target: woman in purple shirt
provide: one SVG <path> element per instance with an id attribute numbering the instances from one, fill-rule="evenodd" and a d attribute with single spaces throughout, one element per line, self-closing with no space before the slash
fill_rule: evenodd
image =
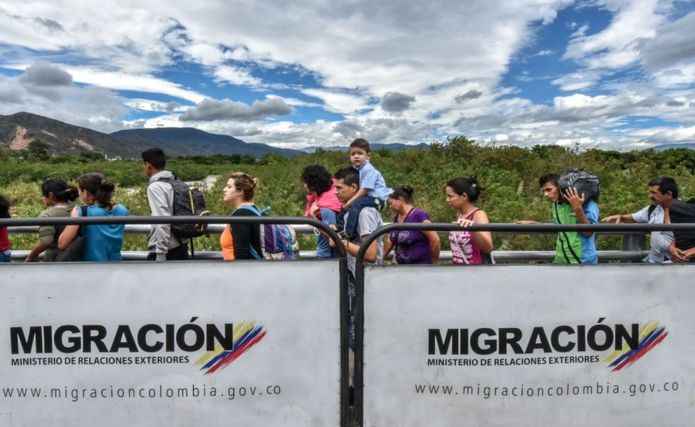
<path id="1" fill-rule="evenodd" d="M 433 231 L 425 231 L 399 230 L 390 233 L 384 245 L 384 258 L 395 248 L 395 257 L 398 264 L 438 264 L 440 252 L 440 240 L 438 234 Z M 413 202 L 413 188 L 409 186 L 402 186 L 397 188 L 392 192 L 387 201 L 390 209 L 395 213 L 394 223 L 431 223 L 429 215 L 423 211 L 414 207 Z"/>

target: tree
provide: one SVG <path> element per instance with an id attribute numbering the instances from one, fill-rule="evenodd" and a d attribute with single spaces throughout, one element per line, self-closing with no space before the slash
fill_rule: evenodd
<path id="1" fill-rule="evenodd" d="M 106 157 L 104 153 L 93 151 L 95 152 L 86 151 L 82 151 L 79 156 L 81 161 L 84 162 L 90 162 L 95 161 L 104 160 Z"/>
<path id="2" fill-rule="evenodd" d="M 50 156 L 49 152 L 51 145 L 45 142 L 38 139 L 33 139 L 29 144 L 27 149 L 29 157 L 33 159 L 42 160 L 47 160 Z"/>

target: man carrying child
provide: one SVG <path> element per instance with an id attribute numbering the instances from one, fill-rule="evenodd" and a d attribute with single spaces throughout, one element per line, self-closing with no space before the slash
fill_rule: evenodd
<path id="1" fill-rule="evenodd" d="M 353 197 L 344 204 L 342 214 L 338 221 L 340 225 L 344 216 L 347 216 L 347 220 L 344 225 L 344 233 L 349 240 L 354 240 L 360 237 L 357 232 L 357 220 L 359 216 L 359 212 L 365 207 L 373 207 L 380 211 L 386 204 L 387 198 L 393 191 L 391 188 L 387 187 L 383 176 L 370 162 L 371 154 L 369 142 L 361 138 L 357 138 L 351 143 L 349 151 L 351 166 L 359 172 L 359 190 L 355 193 Z M 345 215 L 348 211 L 350 215 Z"/>

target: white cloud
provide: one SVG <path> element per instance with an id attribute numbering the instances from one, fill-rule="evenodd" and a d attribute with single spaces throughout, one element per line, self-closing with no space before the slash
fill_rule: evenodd
<path id="1" fill-rule="evenodd" d="M 592 59 L 590 66 L 594 68 L 616 68 L 624 66 L 638 59 L 636 41 L 646 38 L 653 38 L 656 32 L 656 28 L 667 19 L 663 14 L 665 4 L 670 3 L 663 0 L 652 0 L 610 1 L 599 2 L 605 3 L 605 7 L 614 14 L 608 27 L 597 33 L 589 35 L 580 34 L 571 41 L 563 58 L 581 61 L 588 58 Z"/>
<path id="2" fill-rule="evenodd" d="M 248 71 L 238 67 L 228 66 L 222 66 L 216 67 L 214 74 L 215 78 L 221 81 L 228 82 L 232 84 L 239 85 L 261 86 L 261 81 L 253 76 Z"/>
<path id="3" fill-rule="evenodd" d="M 124 103 L 127 107 L 138 110 L 152 112 L 185 112 L 187 108 L 175 102 L 164 102 L 146 99 L 134 99 L 130 98 Z"/>
<path id="4" fill-rule="evenodd" d="M 690 63 L 695 62 L 695 44 L 692 37 L 693 31 L 695 27 L 695 11 L 680 19 L 672 23 L 667 24 L 658 29 L 656 36 L 652 39 L 645 40 L 641 45 L 642 59 L 646 69 L 652 71 L 668 68 L 683 62 Z"/>
<path id="5" fill-rule="evenodd" d="M 202 104 L 205 98 L 233 98 L 228 86 L 244 86 L 245 93 L 256 91 L 284 106 L 321 108 L 345 116 L 345 121 L 296 124 L 273 117 L 271 122 L 240 123 L 237 113 L 209 122 L 195 122 L 202 129 L 240 132 L 255 141 L 303 145 L 342 144 L 347 135 L 358 134 L 387 142 L 420 141 L 445 133 L 506 137 L 510 143 L 527 144 L 560 141 L 618 145 L 634 137 L 624 125 L 608 128 L 627 116 L 644 115 L 666 118 L 690 127 L 693 96 L 687 91 L 695 80 L 691 29 L 695 13 L 668 24 L 672 0 L 596 0 L 579 6 L 605 9 L 611 16 L 607 27 L 599 31 L 584 22 L 570 24 L 566 31 L 574 34 L 562 57 L 581 67 L 568 75 L 554 75 L 538 82 L 550 81 L 569 95 L 554 98 L 551 105 L 538 104 L 518 96 L 513 88 L 499 87 L 515 55 L 535 41 L 531 30 L 554 20 L 558 11 L 572 3 L 568 0 L 504 0 L 496 2 L 463 2 L 451 0 L 374 2 L 366 0 L 287 3 L 281 0 L 258 2 L 203 0 L 130 0 L 98 2 L 49 1 L 5 2 L 0 7 L 0 66 L 22 70 L 39 61 L 63 68 L 76 83 L 90 85 L 102 96 L 94 112 L 68 101 L 73 94 L 87 95 L 85 88 L 28 87 L 15 79 L 0 80 L 0 96 L 4 112 L 26 107 L 73 118 L 80 113 L 99 126 L 109 123 L 115 112 L 126 108 L 166 113 L 138 124 L 182 126 L 178 113 L 185 108 L 145 99 L 122 100 L 110 91 L 132 91 L 175 97 L 186 103 Z M 186 73 L 191 69 L 178 68 L 181 61 L 195 62 L 203 75 L 211 86 L 205 94 L 163 77 L 165 67 Z M 641 63 L 650 74 L 632 87 L 606 82 L 606 77 Z M 272 76 L 276 65 L 308 73 L 320 87 L 259 77 Z M 233 100 L 212 100 L 230 111 L 256 118 L 269 116 L 253 113 L 253 106 Z M 395 110 L 378 106 L 387 93 L 400 95 Z M 533 50 L 547 62 L 553 50 L 533 45 Z M 588 96 L 588 89 L 600 86 L 602 96 Z M 464 21 L 466 31 L 457 30 Z M 317 99 L 305 101 L 302 95 Z"/>
<path id="6" fill-rule="evenodd" d="M 564 91 L 575 91 L 585 89 L 593 86 L 602 78 L 602 73 L 594 70 L 583 70 L 577 72 L 571 73 L 555 79 L 551 81 L 551 83 L 560 87 Z"/>
<path id="7" fill-rule="evenodd" d="M 580 94 L 572 94 L 574 95 L 563 97 L 558 97 L 554 98 L 554 104 L 557 110 L 561 111 L 563 110 L 593 107 L 604 107 L 614 100 L 606 96 L 599 96 L 593 97 Z"/>
<path id="8" fill-rule="evenodd" d="M 322 107 L 322 104 L 318 103 L 305 101 L 300 99 L 288 97 L 283 97 L 276 95 L 272 94 L 268 94 L 266 97 L 269 99 L 278 99 L 282 100 L 286 104 L 295 107 L 303 107 L 318 108 Z"/>
<path id="9" fill-rule="evenodd" d="M 106 71 L 92 67 L 55 64 L 60 67 L 71 75 L 76 82 L 92 85 L 114 90 L 124 90 L 163 94 L 187 100 L 196 103 L 201 101 L 206 98 L 204 95 L 181 87 L 181 85 L 149 75 L 143 74 L 136 74 L 114 71 Z M 30 67 L 28 64 L 8 64 L 4 67 L 11 69 L 24 70 Z"/>
<path id="10" fill-rule="evenodd" d="M 640 142 L 656 145 L 660 144 L 677 143 L 681 142 L 686 143 L 695 143 L 695 126 L 691 126 L 689 127 L 647 129 L 631 132 L 634 137 L 640 138 Z"/>
<path id="11" fill-rule="evenodd" d="M 325 110 L 343 114 L 350 114 L 362 110 L 368 106 L 366 98 L 359 96 L 341 92 L 324 89 L 303 89 L 302 93 L 308 96 L 317 98 L 323 101 Z"/>
<path id="12" fill-rule="evenodd" d="M 13 78 L 0 77 L 0 114 L 5 115 L 11 114 L 21 111 L 27 111 L 73 124 L 107 132 L 122 128 L 121 118 L 127 111 L 123 104 L 125 100 L 106 89 L 95 87 L 58 86 L 52 87 L 37 87 L 23 83 L 19 77 Z"/>
<path id="13" fill-rule="evenodd" d="M 661 88 L 673 88 L 686 87 L 694 83 L 695 83 L 695 62 L 690 64 L 684 65 L 677 67 L 661 70 L 653 74 L 653 77 L 656 85 Z"/>

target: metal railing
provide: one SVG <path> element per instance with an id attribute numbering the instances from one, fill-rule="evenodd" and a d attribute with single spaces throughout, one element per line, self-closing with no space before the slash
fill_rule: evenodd
<path id="1" fill-rule="evenodd" d="M 688 228 L 688 224 L 617 224 L 583 225 L 577 231 L 591 230 L 603 234 L 619 234 L 623 236 L 621 250 L 598 251 L 599 259 L 603 261 L 634 262 L 638 261 L 646 255 L 644 237 L 647 232 Z M 126 234 L 149 234 L 151 224 L 184 223 L 192 221 L 186 217 L 154 217 L 148 216 L 140 217 L 132 216 L 130 217 L 115 217 L 111 221 L 100 222 L 99 217 L 92 217 L 83 223 L 124 223 Z M 10 233 L 25 234 L 36 234 L 40 224 L 53 225 L 61 225 L 82 223 L 82 221 L 73 221 L 69 218 L 15 218 L 8 220 L 0 220 L 0 224 L 8 223 Z M 510 262 L 553 261 L 555 254 L 555 250 L 505 251 L 493 251 L 494 258 L 501 262 Z M 488 230 L 498 233 L 555 233 L 567 226 L 552 224 L 532 224 L 528 225 L 508 224 L 490 224 L 494 229 Z M 302 217 L 267 217 L 274 219 L 267 222 L 291 224 L 298 234 L 313 234 L 319 227 L 307 224 Z M 207 223 L 210 235 L 222 234 L 226 224 L 232 222 L 233 217 L 213 216 L 204 218 L 194 217 L 196 223 Z M 416 227 L 408 229 L 426 231 L 450 231 L 461 230 L 456 224 L 408 224 Z M 196 259 L 207 260 L 222 260 L 221 251 L 196 251 Z M 148 255 L 147 251 L 122 251 L 123 260 L 145 260 Z M 316 250 L 304 250 L 299 252 L 299 259 L 316 259 Z M 30 250 L 14 250 L 12 256 L 13 260 L 23 260 L 29 254 Z M 440 260 L 451 261 L 451 251 L 441 251 Z M 390 228 L 385 233 L 397 230 L 400 224 L 388 224 L 384 225 Z"/>

